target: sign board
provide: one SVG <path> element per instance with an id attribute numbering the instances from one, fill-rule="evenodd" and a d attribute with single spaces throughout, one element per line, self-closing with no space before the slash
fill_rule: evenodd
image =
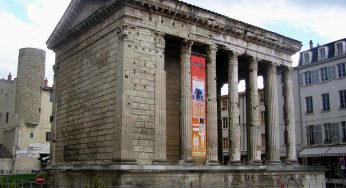
<path id="1" fill-rule="evenodd" d="M 45 181 L 45 177 L 41 175 L 37 175 L 36 178 L 36 183 L 39 184 L 43 184 Z"/>
<path id="2" fill-rule="evenodd" d="M 192 158 L 206 158 L 206 147 L 207 143 L 206 132 L 206 77 L 206 61 L 205 57 L 195 56 L 197 55 L 191 55 L 191 76 L 192 102 L 192 112 L 193 110 L 192 117 Z"/>

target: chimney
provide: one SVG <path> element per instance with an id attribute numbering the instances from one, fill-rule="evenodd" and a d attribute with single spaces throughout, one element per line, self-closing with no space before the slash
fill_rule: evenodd
<path id="1" fill-rule="evenodd" d="M 11 71 L 8 76 L 8 81 L 11 81 L 12 79 Z"/>
<path id="2" fill-rule="evenodd" d="M 48 80 L 47 77 L 44 81 L 44 86 L 48 86 Z"/>
<path id="3" fill-rule="evenodd" d="M 313 41 L 311 39 L 309 43 L 310 45 L 310 49 L 314 48 L 313 47 Z"/>

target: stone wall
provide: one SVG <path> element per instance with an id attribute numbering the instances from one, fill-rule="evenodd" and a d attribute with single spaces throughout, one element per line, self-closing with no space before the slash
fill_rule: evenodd
<path id="1" fill-rule="evenodd" d="M 233 187 L 242 188 L 252 187 L 261 188 L 275 188 L 279 187 L 294 188 L 325 188 L 325 180 L 324 173 L 320 171 L 300 170 L 286 170 L 268 170 L 256 168 L 252 169 L 232 169 L 225 167 L 211 167 L 207 168 L 199 167 L 192 167 L 172 166 L 168 167 L 160 166 L 153 167 L 148 166 L 144 167 L 134 167 L 111 172 L 102 170 L 89 171 L 87 174 L 85 171 L 71 171 L 63 173 L 56 172 L 51 178 L 56 180 L 54 186 L 67 188 L 74 187 L 115 187 L 119 188 L 132 187 L 157 188 L 163 187 L 176 188 L 208 188 L 212 187 L 219 188 Z"/>
<path id="2" fill-rule="evenodd" d="M 119 41 L 118 32 L 113 28 L 106 29 L 107 25 L 100 24 L 93 30 L 76 39 L 71 45 L 59 50 L 56 63 L 56 72 L 57 84 L 56 89 L 57 103 L 56 126 L 56 134 L 55 139 L 56 143 L 55 154 L 55 162 L 67 161 L 77 161 L 81 162 L 89 161 L 112 160 L 114 149 L 120 143 L 115 143 L 116 99 L 117 92 L 122 92 L 116 90 L 117 68 L 119 63 L 118 50 L 118 45 Z M 103 28 L 108 32 L 101 32 Z"/>
<path id="3" fill-rule="evenodd" d="M 16 93 L 15 112 L 21 115 L 24 123 L 39 124 L 40 115 L 41 99 L 40 86 L 42 86 L 44 81 L 45 69 L 45 51 L 39 49 L 31 48 L 24 48 L 19 50 L 18 67 L 17 74 Z"/>

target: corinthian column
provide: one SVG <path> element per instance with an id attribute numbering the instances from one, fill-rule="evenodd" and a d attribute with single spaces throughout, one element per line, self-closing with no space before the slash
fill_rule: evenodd
<path id="1" fill-rule="evenodd" d="M 291 67 L 287 67 L 284 72 L 284 112 L 285 126 L 286 144 L 287 160 L 286 162 L 290 164 L 297 164 L 296 146 L 295 139 L 295 120 L 293 90 L 292 78 L 293 68 Z"/>
<path id="2" fill-rule="evenodd" d="M 238 87 L 238 54 L 234 53 L 229 53 L 228 64 L 228 102 L 229 102 L 228 106 L 229 128 L 229 158 L 228 165 L 234 165 L 241 164 L 240 157 L 240 129 L 239 120 Z"/>
<path id="3" fill-rule="evenodd" d="M 251 58 L 249 64 L 249 70 L 248 77 L 246 83 L 246 90 L 247 112 L 247 151 L 248 163 L 251 164 L 258 165 L 262 163 L 261 158 L 260 134 L 259 119 L 258 91 L 257 79 L 258 73 L 258 59 Z"/>
<path id="4" fill-rule="evenodd" d="M 156 52 L 155 56 L 156 66 L 156 75 L 155 84 L 156 82 L 155 89 L 156 89 L 155 94 L 155 137 L 154 158 L 154 163 L 158 164 L 167 163 L 166 154 L 166 73 L 164 69 L 164 63 L 165 65 L 164 57 L 165 41 L 163 33 L 155 33 L 156 41 Z"/>
<path id="5" fill-rule="evenodd" d="M 267 122 L 266 123 L 266 142 L 267 146 L 266 148 L 267 164 L 277 164 L 281 163 L 280 160 L 280 154 L 279 131 L 279 122 L 278 105 L 277 82 L 277 67 L 275 64 L 271 63 L 267 68 L 266 76 L 265 81 L 265 100 L 266 118 Z"/>
<path id="6" fill-rule="evenodd" d="M 181 85 L 180 83 L 181 91 L 180 95 L 181 99 L 180 109 L 181 107 L 181 115 L 180 119 L 181 131 L 181 147 L 180 164 L 192 163 L 192 108 L 192 104 L 191 81 L 191 67 L 190 63 L 191 55 L 191 48 L 194 42 L 187 40 L 182 41 L 181 56 Z"/>
<path id="7" fill-rule="evenodd" d="M 207 71 L 207 125 L 206 123 L 207 129 L 207 158 L 206 165 L 217 165 L 219 164 L 218 157 L 218 137 L 217 128 L 218 130 L 217 123 L 217 103 L 216 68 L 216 59 L 217 47 L 215 46 L 209 46 L 208 50 Z"/>

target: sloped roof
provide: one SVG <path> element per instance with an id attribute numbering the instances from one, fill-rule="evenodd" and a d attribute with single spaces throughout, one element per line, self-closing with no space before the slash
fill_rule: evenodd
<path id="1" fill-rule="evenodd" d="M 214 27 L 223 32 L 227 32 L 236 35 L 241 35 L 253 39 L 258 43 L 264 44 L 268 46 L 276 46 L 276 45 L 292 54 L 298 52 L 302 46 L 301 42 L 267 30 L 245 23 L 215 12 L 178 0 L 166 0 L 162 1 L 152 0 L 72 0 L 70 4 L 48 40 L 47 45 L 49 49 L 54 49 L 78 34 L 89 29 L 112 14 L 117 10 L 122 7 L 129 4 L 140 7 L 144 7 L 149 10 L 149 9 L 158 10 L 162 13 L 170 14 L 172 12 L 176 12 L 176 19 L 180 16 L 185 20 L 193 20 L 199 24 L 209 24 L 211 18 L 202 18 L 193 13 L 197 11 L 207 14 L 211 17 L 216 18 L 219 20 L 224 20 L 224 23 L 214 22 Z M 79 14 L 81 13 L 83 6 L 91 5 L 94 4 L 98 4 L 98 8 L 89 11 L 86 17 L 77 24 L 75 22 Z M 176 4 L 173 6 L 169 6 L 172 4 Z"/>

